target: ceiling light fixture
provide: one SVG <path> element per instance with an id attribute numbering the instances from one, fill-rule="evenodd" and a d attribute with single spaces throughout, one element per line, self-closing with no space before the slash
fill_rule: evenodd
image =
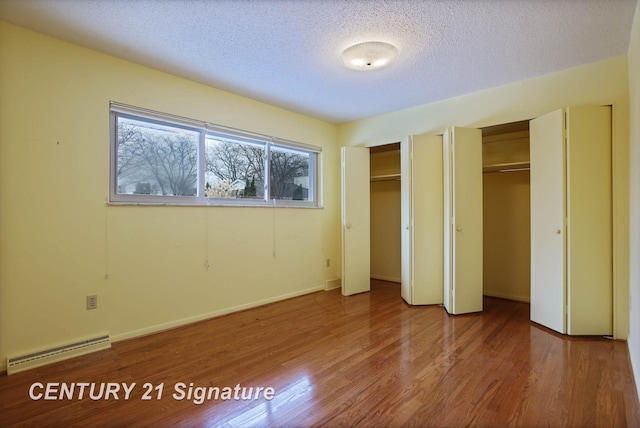
<path id="1" fill-rule="evenodd" d="M 388 43 L 376 41 L 371 41 L 357 44 L 350 47 L 343 51 L 341 56 L 345 66 L 352 69 L 360 71 L 376 70 L 388 65 L 398 56 L 398 50 L 395 46 Z"/>

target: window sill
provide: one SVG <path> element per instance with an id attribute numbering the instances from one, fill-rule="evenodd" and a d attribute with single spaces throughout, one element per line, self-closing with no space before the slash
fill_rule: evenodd
<path id="1" fill-rule="evenodd" d="M 173 207 L 206 207 L 229 208 L 285 208 L 308 209 L 324 209 L 322 205 L 309 204 L 281 203 L 271 204 L 265 203 L 261 204 L 239 203 L 229 203 L 213 202 L 209 203 L 185 202 L 176 203 L 162 202 L 151 202 L 129 201 L 108 201 L 107 206 L 126 206 Z"/>

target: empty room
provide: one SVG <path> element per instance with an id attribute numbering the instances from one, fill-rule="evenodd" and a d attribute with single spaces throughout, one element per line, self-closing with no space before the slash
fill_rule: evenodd
<path id="1" fill-rule="evenodd" d="M 636 0 L 462 1 L 372 0 L 0 0 L 0 426 L 134 426 L 309 427 L 313 426 L 556 427 L 640 426 L 640 10 Z"/>

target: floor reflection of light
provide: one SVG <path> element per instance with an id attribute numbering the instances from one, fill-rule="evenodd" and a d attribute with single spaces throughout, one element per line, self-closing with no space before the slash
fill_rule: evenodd
<path id="1" fill-rule="evenodd" d="M 255 405 L 221 424 L 217 422 L 216 426 L 242 427 L 255 426 L 266 426 L 273 422 L 272 418 L 280 411 L 296 406 L 301 401 L 306 401 L 312 398 L 313 390 L 313 384 L 308 375 L 304 374 L 297 379 L 294 383 L 290 384 L 285 388 L 281 390 L 276 389 L 274 397 L 270 402 L 263 398 Z"/>

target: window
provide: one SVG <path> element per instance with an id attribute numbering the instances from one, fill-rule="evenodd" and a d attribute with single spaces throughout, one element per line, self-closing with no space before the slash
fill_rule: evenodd
<path id="1" fill-rule="evenodd" d="M 287 206 L 301 206 L 318 207 L 318 166 L 321 149 L 314 146 L 246 132 L 127 106 L 111 102 L 112 146 L 110 202 L 140 204 Z"/>
<path id="2" fill-rule="evenodd" d="M 309 182 L 310 170 L 312 173 L 313 168 L 310 161 L 310 154 L 280 146 L 272 146 L 270 152 L 270 198 L 277 200 L 301 200 L 305 201 L 309 200 L 309 190 L 310 186 Z"/>
<path id="3" fill-rule="evenodd" d="M 116 162 L 117 166 L 117 193 L 131 195 L 138 194 L 172 196 L 195 196 L 197 191 L 198 144 L 199 138 L 198 132 L 169 125 L 123 117 L 118 117 Z"/>
<path id="4" fill-rule="evenodd" d="M 264 199 L 265 192 L 264 187 L 265 183 L 264 178 L 266 143 L 259 143 L 228 138 L 223 135 L 208 134 L 206 138 L 205 151 L 205 196 L 210 197 Z"/>

